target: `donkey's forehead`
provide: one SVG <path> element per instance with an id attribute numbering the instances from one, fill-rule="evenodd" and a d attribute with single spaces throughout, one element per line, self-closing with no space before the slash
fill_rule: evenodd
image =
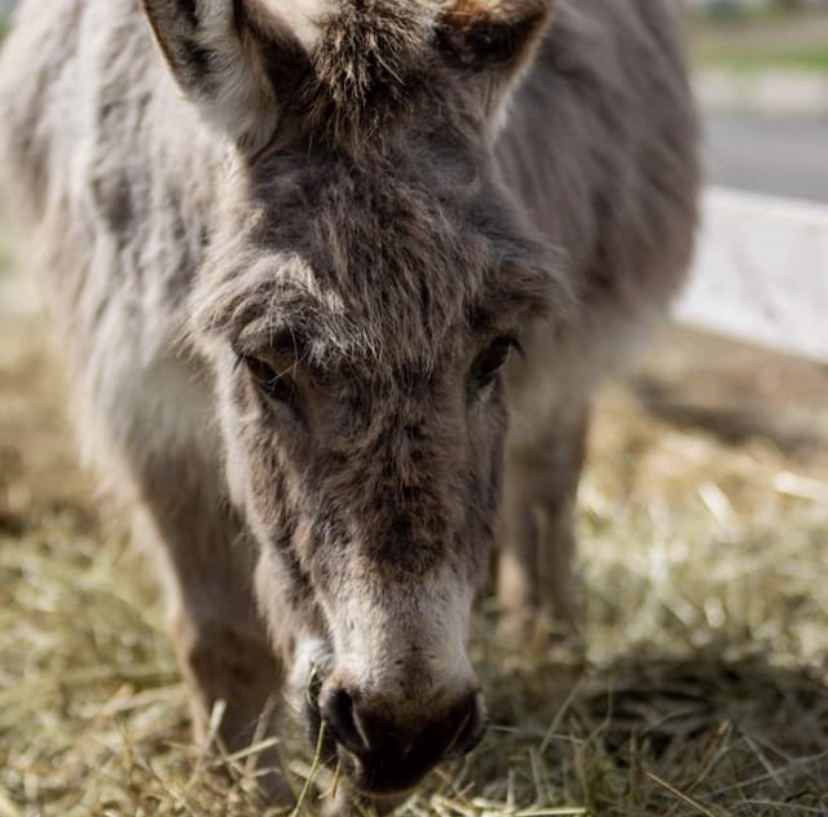
<path id="1" fill-rule="evenodd" d="M 253 292 L 267 291 L 273 322 L 322 326 L 360 336 L 365 347 L 432 356 L 435 347 L 475 330 L 488 331 L 485 323 L 519 321 L 526 311 L 537 311 L 550 283 L 546 250 L 525 235 L 527 230 L 511 212 L 498 190 L 484 178 L 473 162 L 427 145 L 418 145 L 409 153 L 377 157 L 370 167 L 358 166 L 343 157 L 279 155 L 253 171 L 253 199 L 259 215 L 246 239 L 259 259 L 254 275 L 244 274 Z"/>
<path id="2" fill-rule="evenodd" d="M 456 163 L 435 160 L 435 167 L 414 169 L 412 157 L 381 157 L 369 168 L 327 156 L 304 157 L 279 154 L 251 170 L 250 197 L 242 204 L 257 214 L 216 243 L 215 265 L 203 276 L 197 297 L 196 326 L 207 333 L 267 342 L 269 336 L 303 338 L 321 362 L 343 359 L 391 371 L 410 364 L 427 366 L 452 357 L 469 345 L 472 337 L 519 330 L 529 317 L 570 304 L 553 256 L 531 238 L 495 187 L 474 171 L 459 175 Z M 435 157 L 425 149 L 416 154 L 423 163 Z"/>
<path id="3" fill-rule="evenodd" d="M 499 333 L 514 332 L 531 301 L 525 293 L 500 291 L 500 296 L 486 302 L 486 292 L 465 291 L 459 286 L 452 292 L 442 285 L 436 288 L 434 276 L 423 276 L 413 280 L 377 280 L 371 276 L 343 289 L 330 274 L 316 275 L 306 260 L 296 255 L 277 255 L 262 261 L 237 280 L 239 302 L 247 305 L 236 309 L 236 317 L 229 329 L 234 344 L 241 353 L 276 352 L 292 357 L 320 372 L 365 369 L 375 375 L 392 374 L 401 370 L 427 373 L 443 363 L 463 355 L 469 345 Z"/>

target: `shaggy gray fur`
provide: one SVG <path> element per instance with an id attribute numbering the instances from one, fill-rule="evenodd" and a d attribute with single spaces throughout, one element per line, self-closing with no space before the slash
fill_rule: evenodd
<path id="1" fill-rule="evenodd" d="M 325 752 L 363 790 L 386 792 L 411 786 L 440 758 L 470 749 L 486 726 L 482 698 L 465 650 L 472 599 L 485 580 L 500 506 L 498 590 L 505 636 L 547 633 L 552 618 L 572 619 L 573 511 L 591 397 L 602 376 L 619 369 L 661 319 L 689 264 L 696 217 L 697 129 L 683 62 L 678 3 L 667 0 L 428 0 L 330 0 L 300 32 L 288 0 L 24 0 L 0 60 L 0 160 L 10 207 L 34 224 L 27 265 L 38 272 L 69 371 L 83 445 L 133 516 L 136 538 L 157 554 L 169 594 L 171 624 L 199 730 L 217 698 L 229 701 L 223 732 L 230 747 L 245 745 L 266 699 L 290 675 L 307 694 L 306 720 L 313 741 L 322 720 L 328 725 Z"/>

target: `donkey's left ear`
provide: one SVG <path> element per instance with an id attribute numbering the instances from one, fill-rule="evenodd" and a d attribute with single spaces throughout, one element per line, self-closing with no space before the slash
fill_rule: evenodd
<path id="1" fill-rule="evenodd" d="M 453 0 L 440 16 L 438 27 L 438 46 L 448 63 L 469 73 L 469 81 L 479 84 L 487 115 L 494 117 L 523 69 L 528 66 L 551 18 L 555 0 Z"/>
<path id="2" fill-rule="evenodd" d="M 308 58 L 297 34 L 288 23 L 298 15 L 288 13 L 293 0 L 140 0 L 171 73 L 186 97 L 192 101 L 207 120 L 242 145 L 254 149 L 271 136 L 279 121 L 285 101 L 290 98 L 292 81 L 308 66 Z"/>

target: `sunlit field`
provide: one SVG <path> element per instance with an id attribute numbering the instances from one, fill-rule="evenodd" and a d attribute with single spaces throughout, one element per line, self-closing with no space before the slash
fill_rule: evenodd
<path id="1" fill-rule="evenodd" d="M 828 384 L 827 368 L 765 355 L 698 335 L 668 332 L 642 372 L 606 393 L 596 414 L 581 502 L 581 621 L 579 635 L 559 644 L 522 644 L 507 652 L 489 643 L 496 612 L 484 600 L 476 622 L 473 653 L 488 695 L 493 724 L 481 747 L 466 762 L 440 770 L 397 811 L 403 816 L 568 815 L 796 817 L 828 814 Z M 258 800 L 251 762 L 259 746 L 230 759 L 215 745 L 202 749 L 190 744 L 186 698 L 163 627 L 163 612 L 147 565 L 127 544 L 116 512 L 100 512 L 93 481 L 79 470 L 63 410 L 68 401 L 61 369 L 47 362 L 47 342 L 25 271 L 13 273 L 6 243 L 0 273 L 0 817 L 208 817 L 260 817 L 280 813 Z M 295 814 L 319 814 L 323 795 L 340 784 L 332 774 L 315 768 L 313 753 L 289 733 L 280 748 L 299 802 Z"/>

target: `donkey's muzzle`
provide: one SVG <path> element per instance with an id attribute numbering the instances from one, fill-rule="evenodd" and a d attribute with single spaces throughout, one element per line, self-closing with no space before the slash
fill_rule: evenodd
<path id="1" fill-rule="evenodd" d="M 404 723 L 394 719 L 384 707 L 373 706 L 356 692 L 341 686 L 330 686 L 322 691 L 319 702 L 319 711 L 326 730 L 337 744 L 337 757 L 352 784 L 361 791 L 376 794 L 387 794 L 403 791 L 415 785 L 437 764 L 444 759 L 465 754 L 477 745 L 486 730 L 487 717 L 482 694 L 476 691 L 467 693 L 449 705 L 422 713 L 418 719 L 407 717 Z"/>

